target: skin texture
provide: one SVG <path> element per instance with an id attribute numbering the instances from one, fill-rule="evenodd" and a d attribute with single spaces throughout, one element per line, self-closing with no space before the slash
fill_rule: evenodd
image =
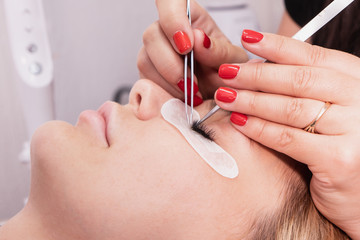
<path id="1" fill-rule="evenodd" d="M 78 123 L 74 126 L 64 122 L 54 121 L 41 126 L 33 136 L 31 147 L 32 153 L 32 174 L 31 193 L 27 207 L 1 229 L 0 239 L 132 239 L 179 239 L 245 239 L 248 227 L 254 217 L 273 211 L 281 201 L 280 194 L 284 183 L 281 177 L 287 164 L 271 151 L 251 141 L 238 131 L 233 131 L 227 112 L 223 111 L 209 121 L 207 127 L 215 132 L 215 141 L 236 159 L 241 174 L 233 180 L 222 177 L 209 167 L 190 146 L 176 128 L 165 121 L 160 114 L 161 106 L 173 96 L 149 80 L 139 80 L 130 92 L 130 103 L 124 106 L 108 101 L 97 111 L 85 111 L 80 114 Z M 212 107 L 211 101 L 207 101 L 196 109 L 202 115 Z"/>
<path id="2" fill-rule="evenodd" d="M 150 27 L 144 37 L 144 52 L 159 52 L 161 47 L 150 43 L 168 41 L 169 48 L 163 49 L 166 53 L 151 57 L 145 62 L 142 54 L 139 55 L 140 63 L 139 68 L 142 75 L 147 71 L 158 80 L 157 74 L 162 76 L 161 80 L 172 84 L 173 80 L 161 74 L 162 66 L 153 63 L 169 59 L 163 58 L 164 54 L 176 54 L 177 51 L 170 38 L 175 31 L 182 30 L 188 33 L 195 43 L 194 48 L 200 69 L 208 63 L 200 56 L 212 56 L 212 60 L 241 66 L 240 73 L 232 80 L 217 80 L 220 86 L 229 86 L 237 90 L 237 99 L 231 104 L 216 101 L 225 110 L 249 114 L 248 122 L 242 127 L 234 125 L 235 129 L 243 133 L 251 139 L 290 156 L 299 161 L 308 165 L 314 176 L 311 182 L 311 191 L 313 199 L 321 213 L 341 228 L 354 239 L 360 239 L 360 189 L 359 128 L 359 87 L 360 63 L 359 58 L 340 52 L 321 48 L 287 38 L 264 33 L 264 39 L 257 43 L 242 42 L 244 47 L 251 52 L 277 64 L 262 64 L 253 60 L 245 64 L 235 59 L 236 53 L 224 51 L 218 55 L 210 49 L 206 52 L 196 44 L 197 40 L 196 30 L 191 31 L 184 11 L 178 11 L 182 6 L 181 0 L 157 0 L 159 19 L 156 29 Z M 320 135 L 307 133 L 301 130 L 315 118 L 326 101 L 334 103 L 315 127 Z M 278 33 L 291 37 L 299 28 L 286 12 Z M 216 77 L 199 79 L 200 92 L 204 85 L 208 96 L 215 92 L 213 88 Z M 215 49 L 230 49 L 231 42 L 218 42 Z M 201 22 L 201 26 L 212 26 L 213 21 L 207 17 Z M 172 71 L 182 70 L 182 62 L 178 61 L 173 67 Z M 210 34 L 211 41 L 217 43 L 217 37 Z M 201 70 L 197 75 L 205 73 Z"/>

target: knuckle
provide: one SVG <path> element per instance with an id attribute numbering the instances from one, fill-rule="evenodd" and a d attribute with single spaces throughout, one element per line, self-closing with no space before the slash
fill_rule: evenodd
<path id="1" fill-rule="evenodd" d="M 254 133 L 254 137 L 256 138 L 258 142 L 265 142 L 271 140 L 271 148 L 276 149 L 282 151 L 284 151 L 292 145 L 294 141 L 294 131 L 290 128 L 283 128 L 278 135 L 274 137 L 274 135 L 269 135 L 271 131 L 271 129 L 269 133 L 269 128 L 271 127 L 269 122 L 265 121 L 261 121 L 257 127 L 256 128 L 256 132 Z"/>
<path id="2" fill-rule="evenodd" d="M 258 98 L 256 94 L 249 94 L 248 100 L 249 99 L 248 105 L 250 112 L 255 112 L 256 110 L 258 99 Z"/>
<path id="3" fill-rule="evenodd" d="M 284 37 L 280 37 L 276 42 L 275 46 L 275 50 L 278 52 L 282 52 L 286 50 L 286 38 Z"/>
<path id="4" fill-rule="evenodd" d="M 155 22 L 152 24 L 144 31 L 143 36 L 143 41 L 144 45 L 146 45 L 151 42 L 155 41 L 159 36 L 159 34 L 157 34 L 160 27 L 159 24 L 159 22 Z"/>
<path id="5" fill-rule="evenodd" d="M 219 59 L 221 59 L 226 62 L 230 55 L 231 51 L 229 47 L 228 48 L 228 44 L 214 44 L 214 46 L 215 46 L 217 50 L 216 53 L 216 57 Z"/>
<path id="6" fill-rule="evenodd" d="M 291 81 L 292 85 L 292 90 L 294 95 L 298 95 L 308 91 L 313 87 L 314 77 L 314 75 L 311 69 L 307 68 L 299 67 L 295 69 L 295 70 L 293 73 L 293 78 L 292 76 L 293 81 Z"/>
<path id="7" fill-rule="evenodd" d="M 144 49 L 145 48 L 142 48 L 139 53 L 138 55 L 137 62 L 137 68 L 138 68 L 140 72 L 145 72 L 146 68 L 148 64 L 146 53 Z"/>
<path id="8" fill-rule="evenodd" d="M 329 183 L 332 186 L 336 186 L 341 187 L 346 186 L 350 179 L 358 176 L 359 162 L 359 151 L 350 146 L 348 147 L 337 147 L 333 148 L 332 153 L 332 159 L 330 159 L 331 163 L 332 163 L 329 167 L 330 178 Z M 345 177 L 338 177 L 340 176 L 347 176 Z"/>
<path id="9" fill-rule="evenodd" d="M 255 69 L 253 73 L 254 75 L 253 74 L 253 78 L 252 80 L 254 85 L 256 86 L 260 85 L 260 80 L 262 79 L 263 71 L 263 66 L 260 64 L 255 64 Z"/>
<path id="10" fill-rule="evenodd" d="M 348 172 L 348 173 L 354 169 L 354 165 L 358 162 L 358 155 L 356 150 L 350 145 L 346 147 L 336 147 L 333 152 L 332 157 L 333 155 L 333 160 L 336 166 L 337 166 L 343 171 Z"/>
<path id="11" fill-rule="evenodd" d="M 310 54 L 308 54 L 309 58 L 308 60 L 311 66 L 312 65 L 318 65 L 320 63 L 324 62 L 324 61 L 326 57 L 326 53 L 324 48 L 319 46 L 315 46 L 309 46 L 311 47 Z"/>
<path id="12" fill-rule="evenodd" d="M 304 105 L 303 101 L 300 99 L 294 98 L 290 100 L 289 100 L 285 109 L 285 119 L 286 119 L 288 124 L 294 125 L 299 118 L 303 115 L 303 111 Z"/>
<path id="13" fill-rule="evenodd" d="M 256 139 L 258 139 L 260 143 L 261 141 L 261 140 L 265 138 L 266 135 L 265 132 L 267 128 L 268 124 L 266 121 L 261 121 L 263 122 L 260 122 L 258 127 L 256 128 L 257 130 L 255 134 L 256 134 Z"/>
<path id="14" fill-rule="evenodd" d="M 290 147 L 294 141 L 294 132 L 288 128 L 283 128 L 278 136 L 277 140 L 275 140 L 275 144 L 280 148 L 278 149 L 285 149 Z"/>

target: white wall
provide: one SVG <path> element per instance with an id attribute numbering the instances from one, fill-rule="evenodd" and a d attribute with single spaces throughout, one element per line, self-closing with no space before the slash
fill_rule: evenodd
<path id="1" fill-rule="evenodd" d="M 261 31 L 268 32 L 276 33 L 284 11 L 284 5 L 283 0 L 249 0 L 249 4 L 254 11 L 256 15 L 260 25 Z"/>
<path id="2" fill-rule="evenodd" d="M 157 17 L 154 1 L 144 0 L 134 0 L 130 1 L 118 0 L 107 1 L 97 0 L 63 0 L 59 1 L 43 1 L 47 20 L 53 54 L 55 73 L 55 97 L 57 118 L 75 124 L 78 114 L 85 109 L 96 109 L 106 100 L 111 99 L 116 88 L 123 85 L 132 85 L 138 78 L 136 63 L 137 53 L 142 44 L 142 33 Z M 24 199 L 29 191 L 29 180 L 30 176 L 28 168 L 19 164 L 18 155 L 22 146 L 22 142 L 27 139 L 24 121 L 15 82 L 19 80 L 15 72 L 11 61 L 4 19 L 3 0 L 0 0 L 0 220 L 9 218 L 22 208 Z M 251 0 L 250 4 L 259 18 L 261 30 L 275 32 L 282 9 L 281 0 Z"/>
<path id="3" fill-rule="evenodd" d="M 26 166 L 20 165 L 16 155 L 21 151 L 22 143 L 26 138 L 26 129 L 24 125 L 21 106 L 16 90 L 16 85 L 14 71 L 10 56 L 9 47 L 7 39 L 2 11 L 4 6 L 0 3 L 0 221 L 5 218 L 10 216 L 20 209 L 23 204 L 23 200 L 29 190 L 28 182 L 29 178 L 29 170 Z"/>

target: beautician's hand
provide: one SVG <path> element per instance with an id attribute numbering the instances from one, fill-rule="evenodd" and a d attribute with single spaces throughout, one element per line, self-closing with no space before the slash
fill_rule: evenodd
<path id="1" fill-rule="evenodd" d="M 232 45 L 220 30 L 206 11 L 194 1 L 191 2 L 192 18 L 192 29 L 190 26 L 186 13 L 186 1 L 182 0 L 156 0 L 159 13 L 159 21 L 152 24 L 145 32 L 143 36 L 144 45 L 139 54 L 138 59 L 138 66 L 141 78 L 147 78 L 154 81 L 174 96 L 182 99 L 184 94 L 180 89 L 179 85 L 184 85 L 183 78 L 183 69 L 184 61 L 182 55 L 190 52 L 193 46 L 194 50 L 196 63 L 195 72 L 195 82 L 199 82 L 201 95 L 206 98 L 212 96 L 220 84 L 219 78 L 217 72 L 220 65 L 225 62 L 244 62 L 248 59 L 245 51 L 239 46 Z M 194 102 L 198 102 L 200 93 Z"/>
<path id="2" fill-rule="evenodd" d="M 243 44 L 246 49 L 277 64 L 263 63 L 251 63 L 220 66 L 219 75 L 225 78 L 224 82 L 233 89 L 219 89 L 215 94 L 217 104 L 224 109 L 235 112 L 230 116 L 234 127 L 250 138 L 268 147 L 283 153 L 307 165 L 313 174 L 310 187 L 313 200 L 320 212 L 354 239 L 360 239 L 360 62 L 359 58 L 343 52 L 326 49 L 314 46 L 295 40 L 271 34 L 261 34 L 246 30 L 243 35 Z M 325 111 L 321 118 L 315 124 L 315 133 L 311 133 L 304 130 L 319 114 L 321 110 Z M 328 101 L 332 105 L 325 105 Z"/>

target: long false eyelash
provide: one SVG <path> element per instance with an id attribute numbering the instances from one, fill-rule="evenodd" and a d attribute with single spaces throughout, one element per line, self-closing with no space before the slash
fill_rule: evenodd
<path id="1" fill-rule="evenodd" d="M 192 130 L 198 133 L 207 139 L 214 141 L 215 133 L 213 130 L 209 129 L 203 124 L 198 124 L 196 123 L 198 122 L 194 121 L 191 127 Z"/>

